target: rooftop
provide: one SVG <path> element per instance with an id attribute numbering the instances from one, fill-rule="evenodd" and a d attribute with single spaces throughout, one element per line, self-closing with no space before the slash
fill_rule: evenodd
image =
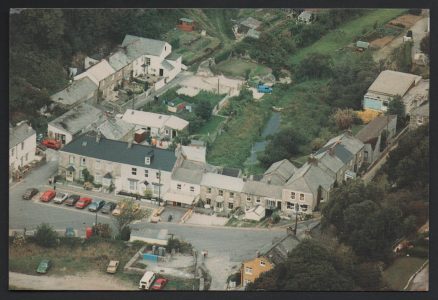
<path id="1" fill-rule="evenodd" d="M 286 184 L 287 188 L 305 192 L 312 193 L 315 197 L 318 193 L 319 186 L 321 186 L 326 190 L 330 189 L 334 183 L 335 179 L 327 174 L 316 165 L 307 163 L 305 163 L 292 177 Z"/>
<path id="2" fill-rule="evenodd" d="M 128 57 L 124 51 L 120 50 L 111 55 L 108 59 L 110 65 L 117 71 L 121 69 L 130 63 L 131 61 Z"/>
<path id="3" fill-rule="evenodd" d="M 248 19 L 243 20 L 240 24 L 249 28 L 253 29 L 257 29 L 262 23 L 262 22 L 258 20 L 251 17 L 246 18 Z"/>
<path id="4" fill-rule="evenodd" d="M 206 147 L 202 146 L 181 146 L 181 149 L 185 159 L 199 162 L 206 163 Z"/>
<path id="5" fill-rule="evenodd" d="M 379 116 L 374 119 L 364 127 L 356 134 L 356 138 L 365 143 L 371 139 L 376 138 L 381 134 L 382 130 L 386 127 L 388 123 L 394 119 L 398 118 L 397 117 L 396 115 L 390 115 L 388 116 Z"/>
<path id="6" fill-rule="evenodd" d="M 390 70 L 382 71 L 369 88 L 367 92 L 371 92 L 393 96 L 399 95 L 400 96 L 404 96 L 409 89 L 421 79 L 421 77 L 417 75 L 405 73 Z"/>
<path id="7" fill-rule="evenodd" d="M 156 148 L 138 144 L 132 144 L 130 149 L 128 147 L 128 143 L 126 142 L 111 140 L 102 137 L 98 143 L 96 140 L 95 134 L 84 134 L 79 137 L 68 144 L 60 151 L 68 153 L 72 153 L 87 157 L 90 157 L 123 164 L 141 167 L 145 167 L 158 170 L 171 172 L 176 161 L 175 155 L 173 151 Z M 154 153 L 154 156 L 149 166 L 145 164 L 145 157 L 152 149 Z"/>
<path id="8" fill-rule="evenodd" d="M 78 80 L 85 77 L 89 77 L 98 87 L 100 82 L 101 81 L 109 76 L 115 72 L 115 71 L 110 64 L 105 60 L 103 60 L 88 69 L 84 72 L 74 77 L 74 80 Z"/>
<path id="9" fill-rule="evenodd" d="M 102 111 L 86 103 L 81 103 L 83 104 L 78 105 L 59 117 L 49 123 L 51 125 L 60 129 L 65 130 L 69 132 L 73 135 L 79 132 L 90 125 L 96 122 L 102 115 Z"/>
<path id="10" fill-rule="evenodd" d="M 287 234 L 286 236 L 282 238 L 278 241 L 273 243 L 274 244 L 267 245 L 263 247 L 259 250 L 260 254 L 268 258 L 272 262 L 277 265 L 286 261 L 290 252 L 301 242 L 295 235 L 291 234 Z"/>
<path id="11" fill-rule="evenodd" d="M 178 130 L 182 130 L 188 126 L 189 122 L 178 117 L 171 115 L 167 115 L 141 111 L 137 110 L 127 109 L 122 118 L 125 121 L 129 123 L 147 127 L 162 128 L 166 126 L 172 129 Z"/>
<path id="12" fill-rule="evenodd" d="M 67 106 L 72 105 L 81 100 L 87 97 L 96 91 L 99 87 L 88 77 L 84 77 L 80 79 L 73 81 L 73 83 L 66 88 L 50 97 L 52 101 L 62 104 Z"/>
<path id="13" fill-rule="evenodd" d="M 164 41 L 155 40 L 131 35 L 126 35 L 122 43 L 122 47 L 126 47 L 127 55 L 131 60 L 133 60 L 143 55 L 147 55 L 160 56 L 164 49 L 165 43 Z"/>
<path id="14" fill-rule="evenodd" d="M 126 122 L 120 119 L 114 118 L 116 119 L 108 119 L 98 126 L 98 129 L 105 138 L 116 140 L 119 140 L 125 137 L 130 131 L 134 129 L 135 125 Z"/>
<path id="15" fill-rule="evenodd" d="M 210 173 L 205 173 L 202 179 L 201 184 L 201 185 L 209 187 L 213 187 L 227 190 L 231 191 L 240 192 L 243 190 L 244 183 L 242 179 L 240 178 L 232 177 L 220 174 Z"/>
<path id="16" fill-rule="evenodd" d="M 285 159 L 282 160 L 274 163 L 273 163 L 264 173 L 262 181 L 267 182 L 270 180 L 271 183 L 280 185 L 285 183 L 294 173 L 297 169 L 289 160 Z"/>
<path id="17" fill-rule="evenodd" d="M 33 135 L 37 134 L 36 133 L 34 129 L 26 123 L 25 122 L 15 127 L 10 128 L 9 137 L 9 149 L 10 149 L 14 147 L 20 143 L 24 141 Z"/>
<path id="18" fill-rule="evenodd" d="M 236 168 L 224 167 L 223 167 L 220 173 L 223 175 L 235 177 L 239 177 L 241 173 L 241 170 Z"/>
<path id="19" fill-rule="evenodd" d="M 181 18 L 178 20 L 180 20 L 187 23 L 191 23 L 194 21 L 192 19 L 186 18 Z"/>
<path id="20" fill-rule="evenodd" d="M 282 186 L 270 184 L 258 181 L 246 181 L 244 184 L 243 190 L 242 192 L 249 194 L 258 196 L 271 197 L 277 199 L 282 199 L 282 192 L 283 188 Z"/>
<path id="21" fill-rule="evenodd" d="M 172 179 L 188 183 L 197 184 L 201 184 L 202 178 L 203 173 L 202 170 L 190 169 L 184 168 L 178 167 L 180 168 L 176 168 L 172 175 Z"/>

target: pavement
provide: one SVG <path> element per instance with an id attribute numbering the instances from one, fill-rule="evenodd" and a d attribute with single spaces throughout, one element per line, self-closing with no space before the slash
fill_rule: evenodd
<path id="1" fill-rule="evenodd" d="M 228 218 L 208 215 L 196 213 L 193 213 L 189 219 L 184 223 L 188 224 L 209 225 L 218 225 L 222 226 L 226 224 L 228 222 Z"/>
<path id="2" fill-rule="evenodd" d="M 429 291 L 429 264 L 427 264 L 413 279 L 410 285 L 409 291 Z"/>

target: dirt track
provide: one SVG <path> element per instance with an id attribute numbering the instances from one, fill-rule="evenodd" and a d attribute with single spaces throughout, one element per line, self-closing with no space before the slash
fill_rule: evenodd
<path id="1" fill-rule="evenodd" d="M 13 272 L 9 272 L 9 286 L 19 289 L 22 288 L 36 290 L 137 290 L 137 287 L 132 284 L 122 281 L 110 275 L 93 272 L 85 273 L 80 275 L 70 276 L 64 276 L 60 277 L 55 275 L 45 275 L 37 276 L 18 273 Z"/>

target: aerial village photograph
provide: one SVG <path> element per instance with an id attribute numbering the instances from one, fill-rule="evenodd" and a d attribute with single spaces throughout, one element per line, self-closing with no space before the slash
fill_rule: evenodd
<path id="1" fill-rule="evenodd" d="M 9 13 L 9 238 L 7 259 L 9 292 L 62 290 L 133 291 L 141 292 L 158 291 L 429 291 L 429 86 L 430 25 L 429 8 L 244 8 L 222 9 L 192 8 L 159 9 L 97 8 L 10 8 Z"/>

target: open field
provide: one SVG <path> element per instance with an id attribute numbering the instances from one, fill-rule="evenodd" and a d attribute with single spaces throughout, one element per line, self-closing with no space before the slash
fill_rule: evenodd
<path id="1" fill-rule="evenodd" d="M 386 269 L 383 273 L 383 277 L 387 282 L 390 287 L 394 290 L 402 290 L 407 283 L 409 279 L 421 266 L 427 259 L 422 258 L 412 257 L 401 257 L 396 259 L 393 264 Z"/>
<path id="2" fill-rule="evenodd" d="M 324 36 L 319 40 L 311 45 L 298 51 L 289 58 L 290 63 L 296 64 L 300 62 L 306 55 L 313 52 L 317 52 L 327 54 L 334 54 L 337 49 L 344 47 L 349 44 L 355 42 L 355 38 L 363 33 L 364 30 L 369 30 L 373 28 L 374 24 L 380 26 L 387 23 L 387 22 L 403 13 L 406 9 L 380 9 L 376 10 L 370 10 L 370 12 L 341 26 L 336 30 L 334 30 Z"/>
<path id="3" fill-rule="evenodd" d="M 226 76 L 234 76 L 245 77 L 248 71 L 250 76 L 255 76 L 266 75 L 271 73 L 271 69 L 267 67 L 253 62 L 247 61 L 240 59 L 236 59 L 232 58 L 234 59 L 229 59 L 221 62 L 215 66 L 216 70 L 222 73 Z"/>

